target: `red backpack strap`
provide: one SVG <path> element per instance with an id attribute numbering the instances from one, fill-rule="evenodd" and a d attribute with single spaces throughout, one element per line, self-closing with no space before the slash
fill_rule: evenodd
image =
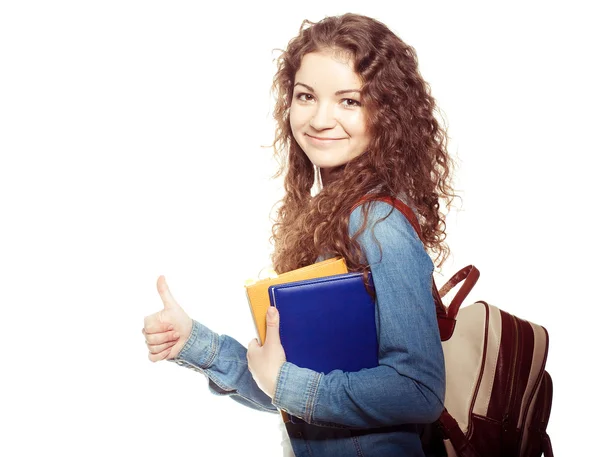
<path id="1" fill-rule="evenodd" d="M 455 326 L 455 315 L 450 317 L 446 308 L 443 303 L 442 298 L 432 277 L 432 294 L 434 299 L 440 335 L 442 341 L 446 341 L 452 336 Z M 364 203 L 370 201 L 382 201 L 389 204 L 402 213 L 409 222 L 417 234 L 420 240 L 423 242 L 422 234 L 419 222 L 415 214 L 410 207 L 400 200 L 386 195 L 384 196 L 366 196 L 353 206 L 352 210 Z"/>
<path id="2" fill-rule="evenodd" d="M 455 319 L 458 313 L 460 307 L 466 297 L 473 288 L 479 278 L 480 274 L 479 270 L 474 265 L 468 265 L 460 270 L 451 277 L 439 290 L 440 297 L 443 298 L 446 294 L 460 283 L 463 282 L 460 288 L 455 295 L 447 309 L 447 316 L 452 319 Z"/>
<path id="3" fill-rule="evenodd" d="M 542 448 L 544 457 L 554 457 L 553 452 L 553 451 L 550 439 L 547 433 L 544 432 L 544 435 L 542 439 Z"/>
<path id="4" fill-rule="evenodd" d="M 447 439 L 449 439 L 458 456 L 463 457 L 480 457 L 462 431 L 454 418 L 450 415 L 445 408 L 437 422 L 438 426 L 442 429 L 442 432 Z"/>

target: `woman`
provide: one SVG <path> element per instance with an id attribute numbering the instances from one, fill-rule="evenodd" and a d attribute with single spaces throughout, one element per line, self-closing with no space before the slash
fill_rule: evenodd
<path id="1" fill-rule="evenodd" d="M 285 193 L 273 230 L 275 249 L 272 257 L 275 270 L 281 273 L 333 256 L 344 256 L 350 271 L 371 271 L 377 296 L 376 318 L 379 348 L 379 366 L 347 374 L 338 370 L 325 375 L 287 362 L 279 338 L 277 311 L 267 317 L 267 336 L 262 347 L 255 340 L 246 348 L 229 336 L 220 336 L 189 317 L 171 296 L 163 276 L 157 282 L 165 309 L 145 318 L 144 332 L 151 361 L 168 359 L 206 374 L 210 389 L 253 408 L 273 412 L 281 409 L 305 421 L 285 424 L 295 456 L 424 456 L 420 437 L 421 425 L 436 421 L 444 406 L 444 363 L 432 293 L 433 264 L 427 250 L 441 263 L 446 256 L 444 215 L 440 212 L 440 201 L 450 202 L 453 195 L 450 183 L 451 161 L 446 151 L 446 135 L 434 118 L 435 102 L 418 71 L 415 53 L 382 23 L 363 16 L 348 14 L 338 17 L 329 17 L 317 23 L 304 22 L 300 31 L 280 57 L 273 85 L 277 98 L 274 115 L 278 123 L 274 145 L 283 160 L 280 172 L 285 174 Z M 385 196 L 403 200 L 419 217 L 423 242 L 400 211 L 380 199 Z"/>

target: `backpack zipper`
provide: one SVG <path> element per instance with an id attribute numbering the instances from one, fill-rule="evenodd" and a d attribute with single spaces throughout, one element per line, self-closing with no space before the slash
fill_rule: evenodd
<path id="1" fill-rule="evenodd" d="M 543 375 L 544 387 L 543 391 L 539 393 L 543 395 L 543 404 L 540 413 L 541 417 L 540 424 L 541 427 L 544 427 L 544 433 L 549 421 L 550 412 L 550 408 L 552 400 L 552 382 L 550 376 L 546 371 Z"/>
<path id="2" fill-rule="evenodd" d="M 521 455 L 529 456 L 534 455 L 533 450 L 534 448 L 536 451 L 535 455 L 544 448 L 544 440 L 548 423 L 550 410 L 552 399 L 552 383 L 550 375 L 544 370 L 537 394 L 536 402 L 531 405 L 534 410 L 529 427 L 529 431 L 530 437 L 524 448 L 521 446 Z M 538 424 L 534 428 L 532 424 Z"/>
<path id="3" fill-rule="evenodd" d="M 511 366 L 509 387 L 507 405 L 502 421 L 503 437 L 503 444 L 504 452 L 507 452 L 505 441 L 506 435 L 511 429 L 511 421 L 510 412 L 514 409 L 513 404 L 515 396 L 514 391 L 518 359 L 520 354 L 520 341 L 521 337 L 520 332 L 520 328 L 516 317 L 510 314 L 509 315 L 514 324 L 515 332 L 515 348 L 513 354 L 513 358 Z M 515 444 L 512 442 L 511 446 Z"/>

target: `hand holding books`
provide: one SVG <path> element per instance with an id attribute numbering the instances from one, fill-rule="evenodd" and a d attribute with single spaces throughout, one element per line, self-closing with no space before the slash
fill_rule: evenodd
<path id="1" fill-rule="evenodd" d="M 365 286 L 363 274 L 358 272 L 337 275 L 270 286 L 269 290 L 272 307 L 277 307 L 280 314 L 280 339 L 288 360 L 300 367 L 308 368 L 326 374 L 334 370 L 341 370 L 347 372 L 359 371 L 365 368 L 372 368 L 378 366 L 378 346 L 375 319 L 375 302 Z"/>
<path id="2" fill-rule="evenodd" d="M 246 286 L 251 311 L 261 342 L 266 332 L 267 312 L 268 307 L 278 307 L 280 325 L 277 340 L 282 342 L 287 360 L 301 367 L 312 369 L 326 374 L 335 369 L 346 371 L 358 371 L 363 368 L 370 368 L 378 365 L 378 350 L 375 319 L 375 302 L 365 287 L 362 273 L 348 273 L 344 260 L 338 258 L 324 261 L 268 279 L 262 280 Z"/>
<path id="3" fill-rule="evenodd" d="M 248 364 L 248 368 L 260 389 L 273 399 L 277 378 L 280 368 L 286 360 L 285 352 L 280 340 L 279 314 L 276 308 L 272 307 L 267 311 L 266 324 L 266 336 L 264 344 L 261 347 L 257 339 L 252 340 L 249 344 L 247 354 Z"/>

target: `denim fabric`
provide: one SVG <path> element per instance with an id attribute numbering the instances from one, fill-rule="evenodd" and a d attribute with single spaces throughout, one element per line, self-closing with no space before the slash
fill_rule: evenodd
<path id="1" fill-rule="evenodd" d="M 379 367 L 349 373 L 337 370 L 325 375 L 285 362 L 280 371 L 273 401 L 256 386 L 247 368 L 246 349 L 231 337 L 216 334 L 195 321 L 189 339 L 175 362 L 204 373 L 208 377 L 210 390 L 217 394 L 226 395 L 243 404 L 257 409 L 275 412 L 278 407 L 306 422 L 286 425 L 296 457 L 313 456 L 423 456 L 419 434 L 419 424 L 431 423 L 438 418 L 443 408 L 445 382 L 443 354 L 437 326 L 435 308 L 431 292 L 433 264 L 413 229 L 401 213 L 382 201 L 371 205 L 367 220 L 367 230 L 358 238 L 371 269 L 377 297 L 376 318 L 379 348 Z M 363 221 L 361 207 L 354 210 L 350 218 L 350 234 L 356 233 Z"/>

